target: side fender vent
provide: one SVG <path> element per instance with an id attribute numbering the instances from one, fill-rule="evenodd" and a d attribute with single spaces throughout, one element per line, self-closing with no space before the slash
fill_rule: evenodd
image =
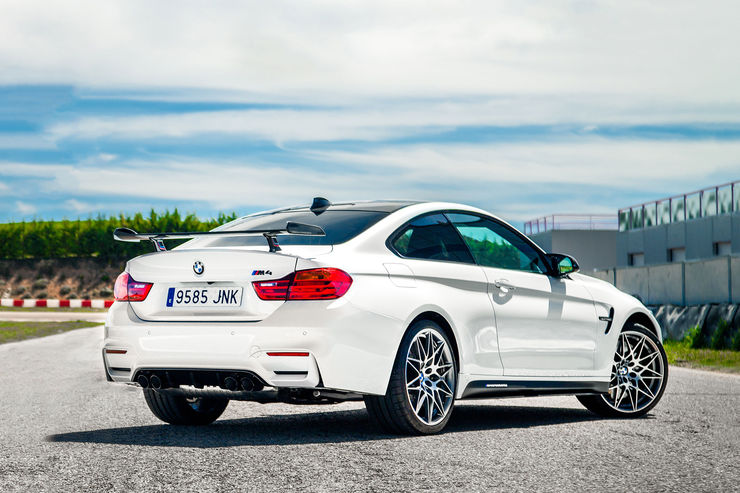
<path id="1" fill-rule="evenodd" d="M 609 312 L 609 316 L 600 316 L 598 320 L 607 322 L 607 326 L 606 326 L 604 334 L 608 334 L 612 326 L 614 315 L 614 308 L 612 307 Z"/>

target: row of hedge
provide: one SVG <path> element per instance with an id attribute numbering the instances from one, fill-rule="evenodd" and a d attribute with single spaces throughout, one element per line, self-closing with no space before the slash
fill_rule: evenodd
<path id="1" fill-rule="evenodd" d="M 153 251 L 150 242 L 134 243 L 126 243 L 113 241 L 112 232 L 119 227 L 126 227 L 143 232 L 206 231 L 236 218 L 236 213 L 226 214 L 220 213 L 216 219 L 200 220 L 193 213 L 182 217 L 176 208 L 173 212 L 157 213 L 152 209 L 147 217 L 140 213 L 133 215 L 105 216 L 99 215 L 94 218 L 73 220 L 20 222 L 0 224 L 0 258 L 9 259 L 41 258 L 92 257 L 111 260 L 131 257 Z"/>
<path id="2" fill-rule="evenodd" d="M 732 324 L 725 320 L 719 320 L 716 328 L 710 333 L 706 333 L 700 325 L 695 326 L 690 329 L 684 338 L 682 342 L 686 343 L 691 349 L 713 349 L 717 350 L 728 349 L 736 351 L 740 351 L 740 330 L 733 331 Z"/>

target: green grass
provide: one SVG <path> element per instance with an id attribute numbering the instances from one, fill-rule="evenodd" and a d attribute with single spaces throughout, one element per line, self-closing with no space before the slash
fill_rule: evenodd
<path id="1" fill-rule="evenodd" d="M 0 344 L 57 334 L 71 330 L 97 326 L 101 323 L 81 321 L 49 322 L 21 322 L 9 321 L 7 322 L 0 322 Z"/>
<path id="2" fill-rule="evenodd" d="M 102 308 L 80 307 L 75 308 L 65 307 L 13 307 L 1 306 L 0 311 L 34 311 L 57 312 L 106 312 L 109 308 Z"/>
<path id="3" fill-rule="evenodd" d="M 664 344 L 668 359 L 670 365 L 701 369 L 736 373 L 740 373 L 740 351 L 711 349 L 705 348 L 692 348 L 689 340 L 681 342 L 666 340 Z"/>

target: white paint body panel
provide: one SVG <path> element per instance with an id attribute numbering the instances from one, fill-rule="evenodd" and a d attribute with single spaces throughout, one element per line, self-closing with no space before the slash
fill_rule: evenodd
<path id="1" fill-rule="evenodd" d="M 146 255 L 130 261 L 126 268 L 138 282 L 155 282 L 150 299 L 140 304 L 115 302 L 109 311 L 105 327 L 105 348 L 125 349 L 128 353 L 105 355 L 107 371 L 115 382 L 129 382 L 138 368 L 183 368 L 249 370 L 274 387 L 312 388 L 318 386 L 368 394 L 384 394 L 401 339 L 414 318 L 430 312 L 444 319 L 450 327 L 459 360 L 458 398 L 468 382 L 477 380 L 608 381 L 618 334 L 628 317 L 638 312 L 649 319 L 660 332 L 656 321 L 639 301 L 596 279 L 576 274 L 561 278 L 461 263 L 400 258 L 385 245 L 389 236 L 409 220 L 431 211 L 454 210 L 490 215 L 478 209 L 458 204 L 424 203 L 402 207 L 346 243 L 320 247 L 287 247 L 278 255 L 259 247 L 210 249 L 182 248 L 169 252 Z M 352 276 L 352 286 L 341 299 L 326 301 L 261 301 L 253 294 L 251 282 L 270 278 L 251 276 L 253 269 L 271 269 L 276 279 L 289 272 L 322 266 L 340 268 Z M 163 301 L 159 286 L 210 281 L 238 283 L 251 298 L 239 313 L 214 314 L 211 318 L 193 314 L 176 318 L 160 311 Z M 277 359 L 266 355 L 266 351 L 306 351 L 311 357 Z M 206 270 L 202 279 L 192 274 L 192 261 L 203 260 Z M 598 319 L 614 308 L 613 328 L 605 335 L 606 323 Z M 497 280 L 506 279 L 516 288 L 507 294 L 493 284 Z M 305 376 L 275 374 L 284 371 L 307 371 Z M 110 368 L 129 368 L 130 372 L 116 372 Z"/>
<path id="2" fill-rule="evenodd" d="M 499 349 L 506 376 L 593 376 L 596 333 L 598 320 L 591 295 L 579 282 L 564 278 L 556 278 L 542 274 L 485 267 L 498 330 Z M 502 281 L 511 287 L 498 286 Z"/>

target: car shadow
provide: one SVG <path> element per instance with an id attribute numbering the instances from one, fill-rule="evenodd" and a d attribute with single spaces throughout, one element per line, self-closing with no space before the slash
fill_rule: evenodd
<path id="1" fill-rule="evenodd" d="M 46 441 L 55 442 L 199 448 L 246 446 L 266 446 L 369 441 L 404 438 L 383 432 L 372 423 L 365 409 L 333 411 L 275 415 L 242 419 L 220 420 L 209 426 L 187 426 L 155 425 L 113 428 L 55 434 L 46 437 Z M 484 405 L 464 405 L 456 407 L 444 433 L 453 433 L 547 426 L 600 419 L 586 410 L 562 408 Z"/>

